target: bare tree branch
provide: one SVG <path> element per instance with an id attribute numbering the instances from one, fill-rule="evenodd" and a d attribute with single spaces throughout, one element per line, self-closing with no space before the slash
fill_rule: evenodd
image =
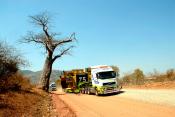
<path id="1" fill-rule="evenodd" d="M 44 44 L 45 40 L 44 42 L 45 39 L 43 38 L 45 38 L 43 34 L 35 34 L 32 32 L 28 32 L 28 33 L 25 37 L 24 36 L 22 40 L 19 40 L 23 43 L 29 43 L 33 42 L 37 43 Z"/>
<path id="2" fill-rule="evenodd" d="M 60 45 L 67 43 L 72 42 L 75 40 L 76 40 L 75 35 L 75 33 L 72 33 L 71 36 L 60 40 L 54 40 L 53 43 L 53 48 L 55 48 Z"/>
<path id="3" fill-rule="evenodd" d="M 62 50 L 60 54 L 54 56 L 52 60 L 52 62 L 53 62 L 57 59 L 63 56 L 64 55 L 69 54 L 69 50 L 70 50 L 75 46 L 70 46 L 69 48 L 65 49 Z"/>
<path id="4" fill-rule="evenodd" d="M 28 33 L 24 38 L 23 36 L 22 40 L 19 40 L 23 43 L 32 43 L 32 42 L 40 44 L 44 46 L 46 50 L 47 51 L 51 52 L 52 51 L 49 46 L 49 45 L 45 36 L 46 35 L 42 33 L 38 34 L 34 34 L 33 32 L 28 32 Z"/>
<path id="5" fill-rule="evenodd" d="M 48 32 L 48 26 L 50 22 L 50 19 L 47 13 L 48 12 L 44 12 L 44 13 L 38 15 L 32 16 L 29 17 L 31 18 L 33 23 L 37 25 L 42 27 L 42 29 L 45 34 L 47 38 L 47 41 L 51 41 L 51 37 Z"/>
<path id="6" fill-rule="evenodd" d="M 53 37 L 55 37 L 59 35 L 60 37 L 61 33 L 50 32 L 50 36 Z"/>
<path id="7" fill-rule="evenodd" d="M 48 24 L 50 24 L 50 17 L 49 17 L 47 12 L 43 12 L 43 13 L 36 15 L 32 16 L 28 16 L 31 18 L 31 23 L 32 23 L 39 26 L 44 27 L 42 26 L 47 26 L 48 29 Z"/>

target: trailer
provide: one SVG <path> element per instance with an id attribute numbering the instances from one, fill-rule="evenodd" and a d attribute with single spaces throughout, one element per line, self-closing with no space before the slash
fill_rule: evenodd
<path id="1" fill-rule="evenodd" d="M 63 75 L 61 77 L 61 84 L 64 91 L 66 92 L 73 93 L 71 92 L 79 93 L 83 85 L 82 83 L 87 83 L 89 81 L 88 76 L 89 75 L 85 72 L 84 71 L 83 69 L 73 69 L 75 70 L 67 71 L 63 71 Z"/>
<path id="2" fill-rule="evenodd" d="M 93 66 L 88 68 L 82 69 L 76 69 L 69 71 L 63 72 L 63 74 L 61 77 L 61 85 L 65 92 L 79 93 L 86 94 L 94 94 L 96 95 L 113 93 L 117 93 L 121 88 L 118 83 L 117 80 L 116 73 L 112 68 L 111 66 L 103 65 L 99 65 L 97 66 Z"/>

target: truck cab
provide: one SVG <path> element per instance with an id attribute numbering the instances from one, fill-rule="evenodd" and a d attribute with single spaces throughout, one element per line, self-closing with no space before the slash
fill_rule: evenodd
<path id="1" fill-rule="evenodd" d="M 97 94 L 95 95 L 104 94 L 115 93 L 119 91 L 118 85 L 116 77 L 116 73 L 112 68 L 112 67 L 104 65 L 99 65 L 101 66 L 95 66 L 91 67 L 91 73 L 92 87 L 94 90 L 94 92 L 91 88 L 90 94 L 91 92 Z"/>

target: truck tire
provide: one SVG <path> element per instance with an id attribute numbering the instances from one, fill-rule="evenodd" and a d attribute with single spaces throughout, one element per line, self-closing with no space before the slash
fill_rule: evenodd
<path id="1" fill-rule="evenodd" d="M 91 94 L 90 89 L 87 90 L 87 91 L 88 96 L 89 95 Z"/>
<path id="2" fill-rule="evenodd" d="M 95 90 L 95 95 L 98 96 L 99 96 L 99 94 L 97 90 Z"/>
<path id="3" fill-rule="evenodd" d="M 83 87 L 81 90 L 82 95 L 83 94 L 85 94 L 85 89 Z"/>
<path id="4" fill-rule="evenodd" d="M 85 93 L 86 94 L 88 94 L 88 90 L 86 88 Z"/>

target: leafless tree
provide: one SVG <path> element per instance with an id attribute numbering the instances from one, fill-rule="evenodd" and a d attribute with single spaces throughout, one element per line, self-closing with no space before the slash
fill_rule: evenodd
<path id="1" fill-rule="evenodd" d="M 20 65 L 24 64 L 25 61 L 24 61 L 15 49 L 15 48 L 12 47 L 8 45 L 4 42 L 0 41 L 0 79 L 5 76 L 8 76 L 18 71 Z"/>
<path id="2" fill-rule="evenodd" d="M 41 29 L 41 33 L 28 32 L 28 34 L 22 38 L 22 42 L 27 43 L 31 43 L 33 42 L 37 44 L 38 45 L 42 45 L 46 51 L 46 56 L 45 61 L 41 78 L 40 82 L 42 89 L 48 92 L 49 88 L 50 75 L 51 75 L 52 70 L 52 66 L 55 61 L 56 60 L 64 55 L 69 54 L 70 54 L 70 50 L 75 46 L 69 45 L 76 41 L 75 34 L 76 33 L 72 33 L 69 37 L 63 38 L 56 38 L 61 34 L 57 33 L 50 32 L 50 28 L 51 26 L 50 24 L 51 18 L 47 12 L 45 12 L 37 15 L 31 16 L 29 16 L 33 24 L 37 26 Z"/>
<path id="3" fill-rule="evenodd" d="M 19 85 L 20 87 L 19 82 L 21 83 L 21 79 L 18 78 L 20 77 L 16 77 L 14 76 L 18 73 L 19 67 L 25 65 L 25 61 L 21 58 L 23 57 L 19 55 L 17 50 L 13 47 L 9 45 L 2 41 L 0 41 L 0 93 L 4 91 L 6 91 L 12 89 L 16 89 Z"/>

